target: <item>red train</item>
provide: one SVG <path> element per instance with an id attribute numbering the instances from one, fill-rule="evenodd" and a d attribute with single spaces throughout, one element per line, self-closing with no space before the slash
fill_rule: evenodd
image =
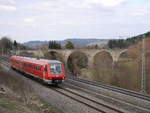
<path id="1" fill-rule="evenodd" d="M 35 77 L 42 79 L 45 83 L 50 84 L 58 84 L 62 83 L 65 79 L 65 71 L 64 64 L 61 62 L 56 60 L 52 60 L 40 59 L 25 57 L 17 56 L 14 56 L 10 57 L 10 66 L 15 69 L 28 74 Z"/>

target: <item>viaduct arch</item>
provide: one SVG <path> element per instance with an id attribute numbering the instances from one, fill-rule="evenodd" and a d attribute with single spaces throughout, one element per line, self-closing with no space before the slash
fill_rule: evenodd
<path id="1" fill-rule="evenodd" d="M 95 61 L 96 63 L 95 59 L 100 60 L 105 60 L 101 58 L 98 58 L 98 56 L 103 56 L 102 54 L 106 55 L 107 56 L 106 59 L 111 61 L 112 59 L 112 63 L 118 61 L 119 57 L 125 52 L 128 50 L 124 49 L 126 50 L 117 50 L 101 49 L 77 49 L 69 50 L 65 49 L 60 50 L 52 49 L 53 50 L 43 51 L 29 51 L 32 52 L 36 55 L 39 55 L 40 52 L 40 56 L 50 59 L 54 59 L 59 60 L 63 62 L 67 65 L 67 67 L 71 65 L 70 63 L 75 63 L 74 67 L 76 65 L 80 67 L 81 68 L 93 68 L 94 66 Z M 73 62 L 72 59 L 73 59 L 75 58 L 75 59 Z M 81 64 L 81 65 L 79 64 L 80 62 Z M 112 65 L 111 63 L 110 65 Z M 70 70 L 72 70 L 71 68 Z M 110 59 L 107 59 L 108 58 Z M 105 64 L 105 61 L 104 62 Z"/>

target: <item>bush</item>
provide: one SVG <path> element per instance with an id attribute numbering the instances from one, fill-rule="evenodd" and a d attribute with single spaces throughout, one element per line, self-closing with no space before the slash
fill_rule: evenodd
<path id="1" fill-rule="evenodd" d="M 74 44 L 70 41 L 69 40 L 65 46 L 66 49 L 74 49 Z"/>

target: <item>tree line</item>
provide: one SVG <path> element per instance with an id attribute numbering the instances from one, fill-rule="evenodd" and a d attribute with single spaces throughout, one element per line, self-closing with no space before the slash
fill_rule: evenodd
<path id="1" fill-rule="evenodd" d="M 27 48 L 23 45 L 19 43 L 18 44 L 16 40 L 12 41 L 10 38 L 6 37 L 2 37 L 0 40 L 0 54 L 12 54 L 10 53 L 14 50 L 15 51 L 19 49 L 25 49 Z"/>
<path id="2" fill-rule="evenodd" d="M 144 34 L 129 38 L 125 39 L 120 39 L 116 40 L 118 39 L 113 40 L 109 40 L 108 45 L 108 47 L 112 49 L 116 48 L 120 48 L 120 49 L 129 47 L 129 46 L 134 44 L 140 41 L 144 38 L 150 38 L 150 32 L 146 32 L 148 33 L 144 33 Z"/>
<path id="3" fill-rule="evenodd" d="M 54 41 L 50 41 L 48 45 L 48 48 L 51 49 L 62 49 L 62 45 L 58 42 Z M 74 49 L 74 44 L 70 41 L 69 41 L 65 44 L 65 48 L 68 49 Z"/>
<path id="4" fill-rule="evenodd" d="M 18 43 L 15 39 L 14 41 L 7 37 L 2 37 L 0 40 L 0 54 L 12 54 L 16 52 L 17 50 L 21 50 L 28 49 L 28 47 L 24 46 L 25 45 Z M 50 41 L 48 45 L 48 48 L 51 49 L 62 49 L 62 45 L 59 43 L 55 41 Z M 65 48 L 68 49 L 74 49 L 74 44 L 70 41 L 69 41 L 65 44 Z"/>

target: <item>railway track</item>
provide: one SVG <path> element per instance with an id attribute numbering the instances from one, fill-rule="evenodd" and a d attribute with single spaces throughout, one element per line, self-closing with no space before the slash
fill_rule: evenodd
<path id="1" fill-rule="evenodd" d="M 109 102 L 109 106 L 111 104 L 115 107 L 122 108 L 121 111 L 122 109 L 126 110 L 125 113 L 127 113 L 129 111 L 137 113 L 150 113 L 149 105 L 150 105 L 149 103 L 148 105 L 148 109 L 147 107 L 142 107 L 137 105 L 133 103 L 131 103 L 125 100 L 126 101 L 122 100 L 118 99 L 120 98 L 115 98 L 108 94 L 108 96 L 106 93 L 106 95 L 102 93 L 100 93 L 97 91 L 95 91 L 99 89 L 93 88 L 93 91 L 92 89 L 87 87 L 88 86 L 84 87 L 83 87 L 78 84 L 79 85 L 69 82 L 65 82 L 65 87 L 69 87 L 78 91 L 84 92 L 89 95 L 93 95 L 91 96 L 95 98 L 95 100 L 103 100 L 105 104 L 108 104 Z M 141 103 L 138 104 L 141 104 L 142 103 L 142 100 L 140 101 Z M 125 97 L 120 96 L 123 98 Z M 133 98 L 135 97 L 130 97 Z"/>
<path id="2" fill-rule="evenodd" d="M 124 112 L 115 108 L 109 106 L 102 103 L 100 103 L 93 99 L 91 99 L 76 92 L 70 91 L 72 90 L 65 89 L 61 87 L 58 89 L 52 89 L 55 91 L 74 100 L 89 107 L 89 108 L 93 108 L 92 109 L 101 113 L 124 113 Z"/>
<path id="3" fill-rule="evenodd" d="M 95 82 L 82 79 L 75 77 L 71 76 L 73 77 L 68 77 L 67 79 L 71 81 L 73 80 L 79 82 L 79 83 L 83 83 L 88 85 L 92 85 L 93 86 L 102 88 L 110 90 L 116 92 L 131 96 L 135 97 L 149 101 L 150 101 L 150 95 L 148 95 L 144 94 L 129 90 L 117 87 L 107 85 L 100 83 Z M 3 60 L 9 64 L 9 62 L 8 57 L 2 57 L 1 60 Z"/>
<path id="4" fill-rule="evenodd" d="M 135 97 L 139 99 L 144 99 L 142 100 L 150 101 L 150 97 L 149 95 L 145 95 L 134 91 L 124 89 L 112 86 L 110 86 L 99 83 L 85 80 L 73 77 L 70 77 L 66 79 L 70 82 L 71 81 L 77 82 L 75 83 L 77 84 L 83 84 L 87 86 L 93 86 L 96 88 L 92 90 L 95 94 L 94 90 L 100 88 L 107 89 L 107 90 L 122 94 L 130 96 L 135 98 Z M 95 103 L 96 105 L 97 106 L 104 106 L 105 108 L 109 108 L 110 110 L 115 111 L 119 113 L 122 113 L 122 111 L 117 109 L 116 110 L 112 107 L 108 106 L 105 104 L 101 105 L 101 103 L 96 102 L 98 101 L 92 100 L 88 100 L 89 99 L 85 97 L 80 94 L 67 90 L 69 89 L 63 88 L 62 87 L 58 89 L 52 89 L 62 94 L 63 95 L 64 95 L 87 106 L 93 108 L 91 109 L 96 109 L 94 110 L 104 113 L 106 112 L 101 110 L 103 109 L 97 109 L 100 107 L 97 107 L 93 106 L 90 104 L 88 103 Z M 7 58 L 2 58 L 3 62 L 4 60 L 5 62 L 4 64 L 9 66 L 8 60 L 9 61 Z M 85 101 L 84 102 L 80 100 L 84 99 L 82 100 L 87 100 L 87 102 Z M 78 85 L 72 84 L 73 85 L 77 86 Z M 79 98 L 80 98 L 80 99 L 76 99 Z M 149 110 L 148 108 L 147 110 Z M 90 92 L 90 89 L 89 90 Z M 148 112 L 149 113 L 150 111 Z"/>
<path id="5" fill-rule="evenodd" d="M 122 111 L 107 105 L 99 102 L 93 99 L 87 98 L 89 97 L 83 96 L 83 95 L 76 92 L 74 92 L 70 90 L 59 86 L 58 88 L 50 88 L 53 90 L 63 95 L 68 97 L 69 98 L 78 102 L 85 105 L 86 106 L 98 112 L 99 113 L 125 113 Z M 6 66 L 9 67 L 9 63 L 8 60 L 4 58 L 0 58 L 0 59 L 2 62 L 0 63 Z M 103 110 L 104 109 L 106 110 Z"/>
<path id="6" fill-rule="evenodd" d="M 128 90 L 122 88 L 111 86 L 110 86 L 103 84 L 91 81 L 81 79 L 73 77 L 69 77 L 68 80 L 72 80 L 76 81 L 80 83 L 83 83 L 89 85 L 95 86 L 95 87 L 107 89 L 112 91 L 127 95 L 135 97 L 148 101 L 150 101 L 150 96 L 145 94 L 139 93 L 134 91 Z"/>

